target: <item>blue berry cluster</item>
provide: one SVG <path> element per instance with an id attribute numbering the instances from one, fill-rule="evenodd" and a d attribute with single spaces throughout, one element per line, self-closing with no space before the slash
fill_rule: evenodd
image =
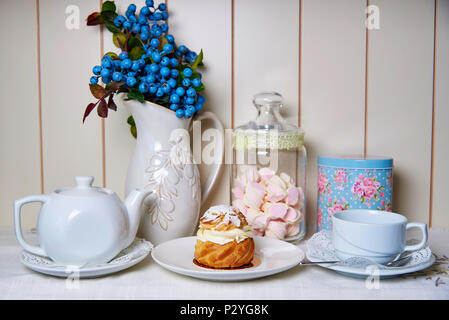
<path id="1" fill-rule="evenodd" d="M 106 91 L 114 82 L 118 92 L 128 92 L 128 99 L 136 99 L 142 102 L 146 100 L 160 104 L 173 110 L 179 118 L 189 118 L 202 109 L 205 102 L 204 96 L 198 94 L 205 89 L 201 79 L 201 74 L 196 71 L 197 67 L 202 64 L 202 51 L 198 54 L 190 50 L 184 45 L 177 46 L 174 36 L 168 33 L 168 27 L 167 22 L 168 16 L 166 4 L 162 3 L 155 7 L 153 0 L 146 0 L 146 6 L 142 7 L 138 15 L 136 13 L 137 7 L 133 4 L 129 5 L 124 16 L 115 13 L 115 5 L 108 4 L 109 11 L 104 14 L 104 7 L 98 22 L 104 20 L 106 25 L 114 34 L 114 44 L 122 50 L 120 54 L 109 52 L 102 59 L 101 64 L 92 68 L 93 75 L 90 79 L 91 86 L 97 86 L 100 79 L 106 86 Z"/>

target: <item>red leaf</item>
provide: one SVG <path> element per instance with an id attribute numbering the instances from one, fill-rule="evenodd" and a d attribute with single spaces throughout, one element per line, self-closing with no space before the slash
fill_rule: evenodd
<path id="1" fill-rule="evenodd" d="M 87 20 L 87 25 L 90 26 L 98 25 L 100 24 L 104 24 L 104 18 L 102 17 L 100 12 L 94 12 L 88 16 L 86 20 Z"/>
<path id="2" fill-rule="evenodd" d="M 108 113 L 108 107 L 105 99 L 103 97 L 100 101 L 99 105 L 97 109 L 97 112 L 100 117 L 105 118 L 107 117 Z"/>
<path id="3" fill-rule="evenodd" d="M 96 105 L 96 103 L 90 103 L 86 108 L 83 118 L 83 122 L 84 124 L 85 120 L 87 117 L 95 107 Z"/>
<path id="4" fill-rule="evenodd" d="M 108 108 L 112 110 L 117 111 L 117 107 L 114 101 L 113 100 L 113 95 L 112 93 L 109 97 L 108 104 Z"/>
<path id="5" fill-rule="evenodd" d="M 98 99 L 102 99 L 103 97 L 107 95 L 107 92 L 101 85 L 97 84 L 89 84 L 90 90 L 93 96 Z"/>
<path id="6" fill-rule="evenodd" d="M 126 82 L 116 82 L 115 81 L 108 83 L 106 86 L 106 90 L 109 92 L 114 92 L 121 86 Z"/>

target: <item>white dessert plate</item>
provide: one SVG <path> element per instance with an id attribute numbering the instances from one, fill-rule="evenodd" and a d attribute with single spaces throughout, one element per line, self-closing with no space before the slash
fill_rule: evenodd
<path id="1" fill-rule="evenodd" d="M 390 278 L 423 270 L 433 265 L 435 258 L 428 246 L 415 252 L 410 253 L 411 259 L 403 265 L 398 267 L 387 267 L 363 258 L 356 258 L 350 259 L 334 264 L 319 264 L 319 266 L 329 269 L 346 276 L 357 278 L 366 278 L 372 276 L 377 276 L 380 278 Z M 338 261 L 333 248 L 331 231 L 323 230 L 313 235 L 307 242 L 307 259 L 312 262 L 329 261 Z"/>
<path id="2" fill-rule="evenodd" d="M 192 277 L 206 280 L 221 281 L 233 281 L 254 279 L 271 275 L 287 270 L 297 265 L 305 258 L 305 254 L 299 247 L 281 240 L 263 237 L 254 237 L 255 245 L 255 253 L 252 266 L 239 269 L 211 269 L 199 266 L 193 262 L 195 245 L 197 238 L 194 236 L 171 240 L 158 245 L 153 249 L 152 254 L 153 259 L 161 266 L 171 271 Z"/>
<path id="3" fill-rule="evenodd" d="M 91 278 L 98 277 L 114 273 L 134 266 L 148 256 L 153 246 L 151 243 L 143 239 L 136 238 L 132 244 L 127 248 L 123 250 L 112 260 L 110 262 L 93 266 L 87 266 L 78 268 L 70 266 L 60 265 L 57 264 L 50 259 L 38 256 L 25 251 L 22 252 L 21 261 L 26 267 L 37 272 L 53 276 L 67 278 Z"/>

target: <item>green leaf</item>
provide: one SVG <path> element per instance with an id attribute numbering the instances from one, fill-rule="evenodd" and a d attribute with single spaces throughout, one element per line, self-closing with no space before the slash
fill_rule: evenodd
<path id="1" fill-rule="evenodd" d="M 102 24 L 105 22 L 103 17 L 102 17 L 101 13 L 97 12 L 94 12 L 88 16 L 86 20 L 88 26 L 92 26 Z"/>
<path id="2" fill-rule="evenodd" d="M 130 126 L 130 131 L 134 138 L 137 138 L 137 131 L 136 127 L 135 122 L 132 116 L 129 116 L 127 120 L 127 122 Z"/>
<path id="3" fill-rule="evenodd" d="M 114 2 L 112 1 L 105 1 L 102 6 L 102 12 L 108 11 L 112 11 L 115 12 L 116 10 L 116 6 Z"/>
<path id="4" fill-rule="evenodd" d="M 143 93 L 142 93 L 136 88 L 132 88 L 128 93 L 128 95 L 126 100 L 137 100 L 142 103 L 145 101 Z"/>
<path id="5" fill-rule="evenodd" d="M 193 71 L 195 71 L 200 63 L 202 63 L 203 57 L 203 53 L 202 48 L 199 54 L 194 61 L 191 66 L 191 69 L 192 67 Z"/>
<path id="6" fill-rule="evenodd" d="M 107 95 L 107 92 L 101 85 L 97 84 L 89 84 L 90 90 L 93 96 L 98 99 L 102 99 L 103 97 Z"/>
<path id="7" fill-rule="evenodd" d="M 163 36 L 162 36 L 158 39 L 160 40 L 159 51 L 162 51 L 164 46 L 167 44 L 168 44 L 168 40 Z"/>
<path id="8" fill-rule="evenodd" d="M 199 87 L 195 88 L 196 92 L 201 92 L 205 90 L 205 87 L 203 83 L 201 83 L 201 85 Z"/>
<path id="9" fill-rule="evenodd" d="M 105 11 L 100 13 L 105 22 L 109 22 L 113 24 L 113 22 L 115 18 L 117 15 L 117 13 L 112 11 Z"/>
<path id="10" fill-rule="evenodd" d="M 134 138 L 137 138 L 137 131 L 136 126 L 131 126 L 130 129 L 130 131 Z"/>
<path id="11" fill-rule="evenodd" d="M 133 116 L 129 116 L 127 119 L 127 123 L 131 126 L 135 126 L 135 122 L 133 118 Z"/>
<path id="12" fill-rule="evenodd" d="M 110 57 L 114 60 L 118 60 L 119 58 L 117 54 L 113 52 L 108 52 L 104 55 L 106 56 L 106 55 Z"/>
<path id="13" fill-rule="evenodd" d="M 136 60 L 140 58 L 145 52 L 145 51 L 142 47 L 138 46 L 137 46 L 133 48 L 129 51 L 129 58 L 132 60 Z"/>
<path id="14" fill-rule="evenodd" d="M 113 42 L 116 47 L 122 49 L 124 49 L 124 46 L 126 42 L 126 35 L 120 32 L 118 33 L 114 33 L 113 36 Z"/>
<path id="15" fill-rule="evenodd" d="M 143 46 L 141 42 L 137 37 L 131 36 L 130 36 L 128 40 L 127 47 L 128 48 L 128 52 L 132 50 L 133 48 L 138 47 L 143 47 Z"/>
<path id="16" fill-rule="evenodd" d="M 120 28 L 116 27 L 113 23 L 109 21 L 105 21 L 105 25 L 108 30 L 113 33 L 118 33 L 122 30 Z"/>
<path id="17" fill-rule="evenodd" d="M 167 107 L 170 105 L 170 100 L 169 102 L 170 97 L 168 96 L 163 96 L 165 97 L 158 98 L 153 102 L 159 105 Z"/>

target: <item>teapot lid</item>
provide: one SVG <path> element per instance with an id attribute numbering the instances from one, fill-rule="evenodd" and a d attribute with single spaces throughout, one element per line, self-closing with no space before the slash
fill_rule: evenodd
<path id="1" fill-rule="evenodd" d="M 63 195 L 82 197 L 90 197 L 101 196 L 105 195 L 110 194 L 109 190 L 98 187 L 92 187 L 94 177 L 90 176 L 75 176 L 76 183 L 76 187 L 72 187 L 64 188 L 56 190 L 55 193 Z"/>

